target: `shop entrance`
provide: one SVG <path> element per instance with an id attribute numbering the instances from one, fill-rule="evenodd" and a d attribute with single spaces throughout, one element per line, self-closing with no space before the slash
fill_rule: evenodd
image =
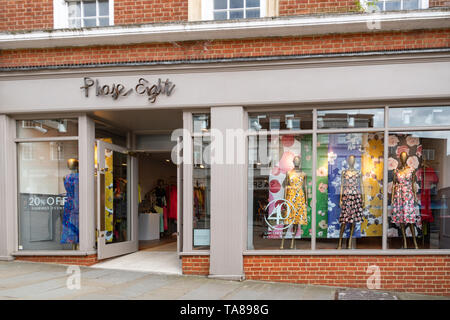
<path id="1" fill-rule="evenodd" d="M 150 116 L 149 111 L 124 112 L 114 112 L 98 112 L 92 116 L 96 118 L 97 196 L 97 246 L 99 263 L 95 267 L 170 273 L 181 273 L 181 261 L 178 256 L 181 249 L 182 227 L 181 222 L 182 178 L 182 167 L 175 164 L 172 160 L 172 153 L 177 141 L 171 141 L 171 134 L 173 130 L 182 126 L 182 111 L 152 111 Z"/>

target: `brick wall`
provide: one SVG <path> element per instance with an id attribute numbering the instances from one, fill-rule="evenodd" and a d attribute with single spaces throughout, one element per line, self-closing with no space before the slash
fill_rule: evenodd
<path id="1" fill-rule="evenodd" d="M 187 21 L 188 19 L 188 0 L 134 0 L 132 1 L 128 0 L 115 0 L 114 4 L 115 14 L 115 25 L 126 24 L 136 24 L 162 22 Z"/>
<path id="2" fill-rule="evenodd" d="M 318 36 L 232 40 L 203 41 L 172 43 L 159 43 L 113 46 L 57 48 L 10 50 L 4 50 L 0 52 L 0 67 L 27 66 L 44 66 L 66 64 L 109 63 L 147 61 L 186 60 L 245 57 L 333 53 L 410 49 L 450 47 L 450 30 L 436 30 L 401 32 L 390 32 L 363 34 L 326 35 Z"/>
<path id="3" fill-rule="evenodd" d="M 0 0 L 0 31 L 6 30 L 11 31 L 41 29 L 53 29 L 53 0 L 35 0 L 31 1 L 27 0 Z"/>
<path id="4" fill-rule="evenodd" d="M 279 0 L 279 16 L 290 16 L 310 14 L 325 13 L 336 13 L 353 12 L 357 12 L 358 8 L 355 0 Z"/>
<path id="5" fill-rule="evenodd" d="M 15 260 L 22 261 L 38 262 L 49 263 L 61 264 L 74 265 L 78 265 L 89 266 L 94 264 L 98 262 L 96 253 L 95 255 L 81 256 L 19 256 L 15 257 Z"/>
<path id="6" fill-rule="evenodd" d="M 209 267 L 210 265 L 209 260 L 209 256 L 206 256 L 202 255 L 200 256 L 183 256 L 182 259 L 182 270 L 183 274 L 188 275 L 208 275 L 209 273 Z"/>
<path id="7" fill-rule="evenodd" d="M 244 256 L 244 272 L 247 279 L 285 282 L 342 287 L 367 288 L 367 280 L 370 275 L 366 271 L 369 266 L 375 265 L 380 268 L 381 280 L 381 290 L 408 292 L 450 296 L 450 256 L 443 256 L 431 255 L 429 256 Z"/>
<path id="8" fill-rule="evenodd" d="M 450 7 L 450 1 L 448 0 L 429 0 L 429 6 L 430 8 L 437 7 Z"/>

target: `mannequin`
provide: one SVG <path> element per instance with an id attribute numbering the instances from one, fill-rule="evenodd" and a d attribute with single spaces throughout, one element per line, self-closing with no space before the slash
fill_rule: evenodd
<path id="1" fill-rule="evenodd" d="M 307 225 L 307 175 L 301 171 L 301 159 L 297 155 L 293 160 L 294 168 L 287 173 L 285 187 L 285 198 L 291 205 L 289 216 L 286 217 L 284 223 L 288 225 L 293 224 L 292 232 L 291 249 L 295 249 L 295 237 L 300 225 Z M 285 231 L 283 231 L 280 249 L 284 249 Z"/>
<path id="2" fill-rule="evenodd" d="M 403 248 L 407 249 L 407 242 L 405 228 L 408 224 L 409 225 L 415 248 L 418 249 L 418 247 L 416 239 L 414 226 L 416 217 L 415 204 L 418 203 L 416 185 L 415 187 L 416 177 L 415 170 L 407 165 L 408 154 L 405 152 L 400 153 L 400 167 L 394 170 L 391 203 L 393 208 L 392 215 L 393 222 L 400 225 L 403 239 Z"/>
<path id="3" fill-rule="evenodd" d="M 349 168 L 342 171 L 341 179 L 340 198 L 340 202 L 341 214 L 339 220 L 341 225 L 340 230 L 338 249 L 342 249 L 342 239 L 347 223 L 351 224 L 350 234 L 347 248 L 352 248 L 352 240 L 355 224 L 362 221 L 364 205 L 363 184 L 361 172 L 354 168 L 355 162 L 355 157 L 351 154 L 347 160 Z"/>
<path id="4" fill-rule="evenodd" d="M 78 160 L 72 158 L 67 160 L 67 165 L 71 173 L 64 177 L 64 186 L 66 190 L 66 199 L 64 205 L 64 209 L 62 221 L 62 230 L 60 244 L 72 243 L 72 250 L 77 250 L 79 241 L 79 200 L 78 196 L 79 188 L 78 165 Z"/>

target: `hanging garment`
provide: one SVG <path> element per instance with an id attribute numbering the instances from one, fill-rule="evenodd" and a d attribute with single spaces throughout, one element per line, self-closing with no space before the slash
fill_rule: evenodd
<path id="1" fill-rule="evenodd" d="M 417 219 L 416 213 L 414 203 L 413 179 L 413 175 L 414 169 L 408 167 L 403 170 L 395 170 L 394 174 L 397 181 L 393 187 L 392 220 L 395 224 L 406 223 L 410 223 L 415 224 Z"/>
<path id="2" fill-rule="evenodd" d="M 423 222 L 433 222 L 434 218 L 432 214 L 431 205 L 431 191 L 432 187 L 436 185 L 440 181 L 437 175 L 432 167 L 421 167 L 417 172 L 417 176 L 421 184 L 421 208 L 420 212 L 421 214 L 421 218 Z"/>
<path id="3" fill-rule="evenodd" d="M 303 189 L 304 180 L 304 176 L 299 172 L 293 170 L 288 173 L 288 177 L 289 185 L 286 192 L 286 199 L 290 205 L 290 212 L 285 220 L 285 224 L 298 224 L 303 225 L 307 224 L 307 213 L 306 200 L 305 195 Z"/>
<path id="4" fill-rule="evenodd" d="M 342 193 L 342 203 L 340 216 L 339 223 L 357 223 L 362 221 L 363 213 L 363 203 L 361 189 L 361 173 L 358 171 L 349 169 L 344 171 L 343 170 Z"/>
<path id="5" fill-rule="evenodd" d="M 71 173 L 66 176 L 64 180 L 64 186 L 67 192 L 66 196 L 66 200 L 64 204 L 64 208 L 62 220 L 62 231 L 60 243 L 62 244 L 69 243 L 75 244 L 79 243 L 79 178 L 78 173 Z"/>
<path id="6" fill-rule="evenodd" d="M 163 208 L 164 225 L 164 230 L 168 230 L 168 208 L 166 207 Z"/>
<path id="7" fill-rule="evenodd" d="M 177 186 L 173 185 L 172 184 L 169 188 L 169 218 L 177 220 Z"/>

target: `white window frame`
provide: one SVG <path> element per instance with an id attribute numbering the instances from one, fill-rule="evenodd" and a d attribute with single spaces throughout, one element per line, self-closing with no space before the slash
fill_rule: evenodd
<path id="1" fill-rule="evenodd" d="M 373 12 L 373 10 L 370 10 L 369 5 L 368 7 L 368 2 L 377 2 L 377 0 L 360 0 L 361 7 L 363 8 L 365 12 Z M 418 10 L 428 9 L 429 7 L 429 0 L 419 0 L 419 6 Z M 391 0 L 378 0 L 378 2 L 383 2 L 383 8 L 385 8 L 385 2 Z M 400 0 L 401 4 L 401 9 L 399 10 L 403 10 L 403 0 Z M 386 10 L 380 10 L 383 12 Z"/>
<path id="2" fill-rule="evenodd" d="M 53 0 L 54 29 L 69 28 L 68 4 L 68 0 Z M 109 0 L 109 26 L 114 26 L 114 0 Z M 84 0 L 82 1 L 88 1 Z M 91 0 L 94 1 L 96 0 Z"/>
<path id="3" fill-rule="evenodd" d="M 201 12 L 202 20 L 214 20 L 214 1 L 212 0 L 201 0 Z M 267 2 L 270 0 L 260 0 L 260 18 L 266 17 L 267 13 Z M 245 1 L 244 3 L 244 11 L 245 9 Z M 228 21 L 226 20 L 220 20 L 223 21 Z"/>

